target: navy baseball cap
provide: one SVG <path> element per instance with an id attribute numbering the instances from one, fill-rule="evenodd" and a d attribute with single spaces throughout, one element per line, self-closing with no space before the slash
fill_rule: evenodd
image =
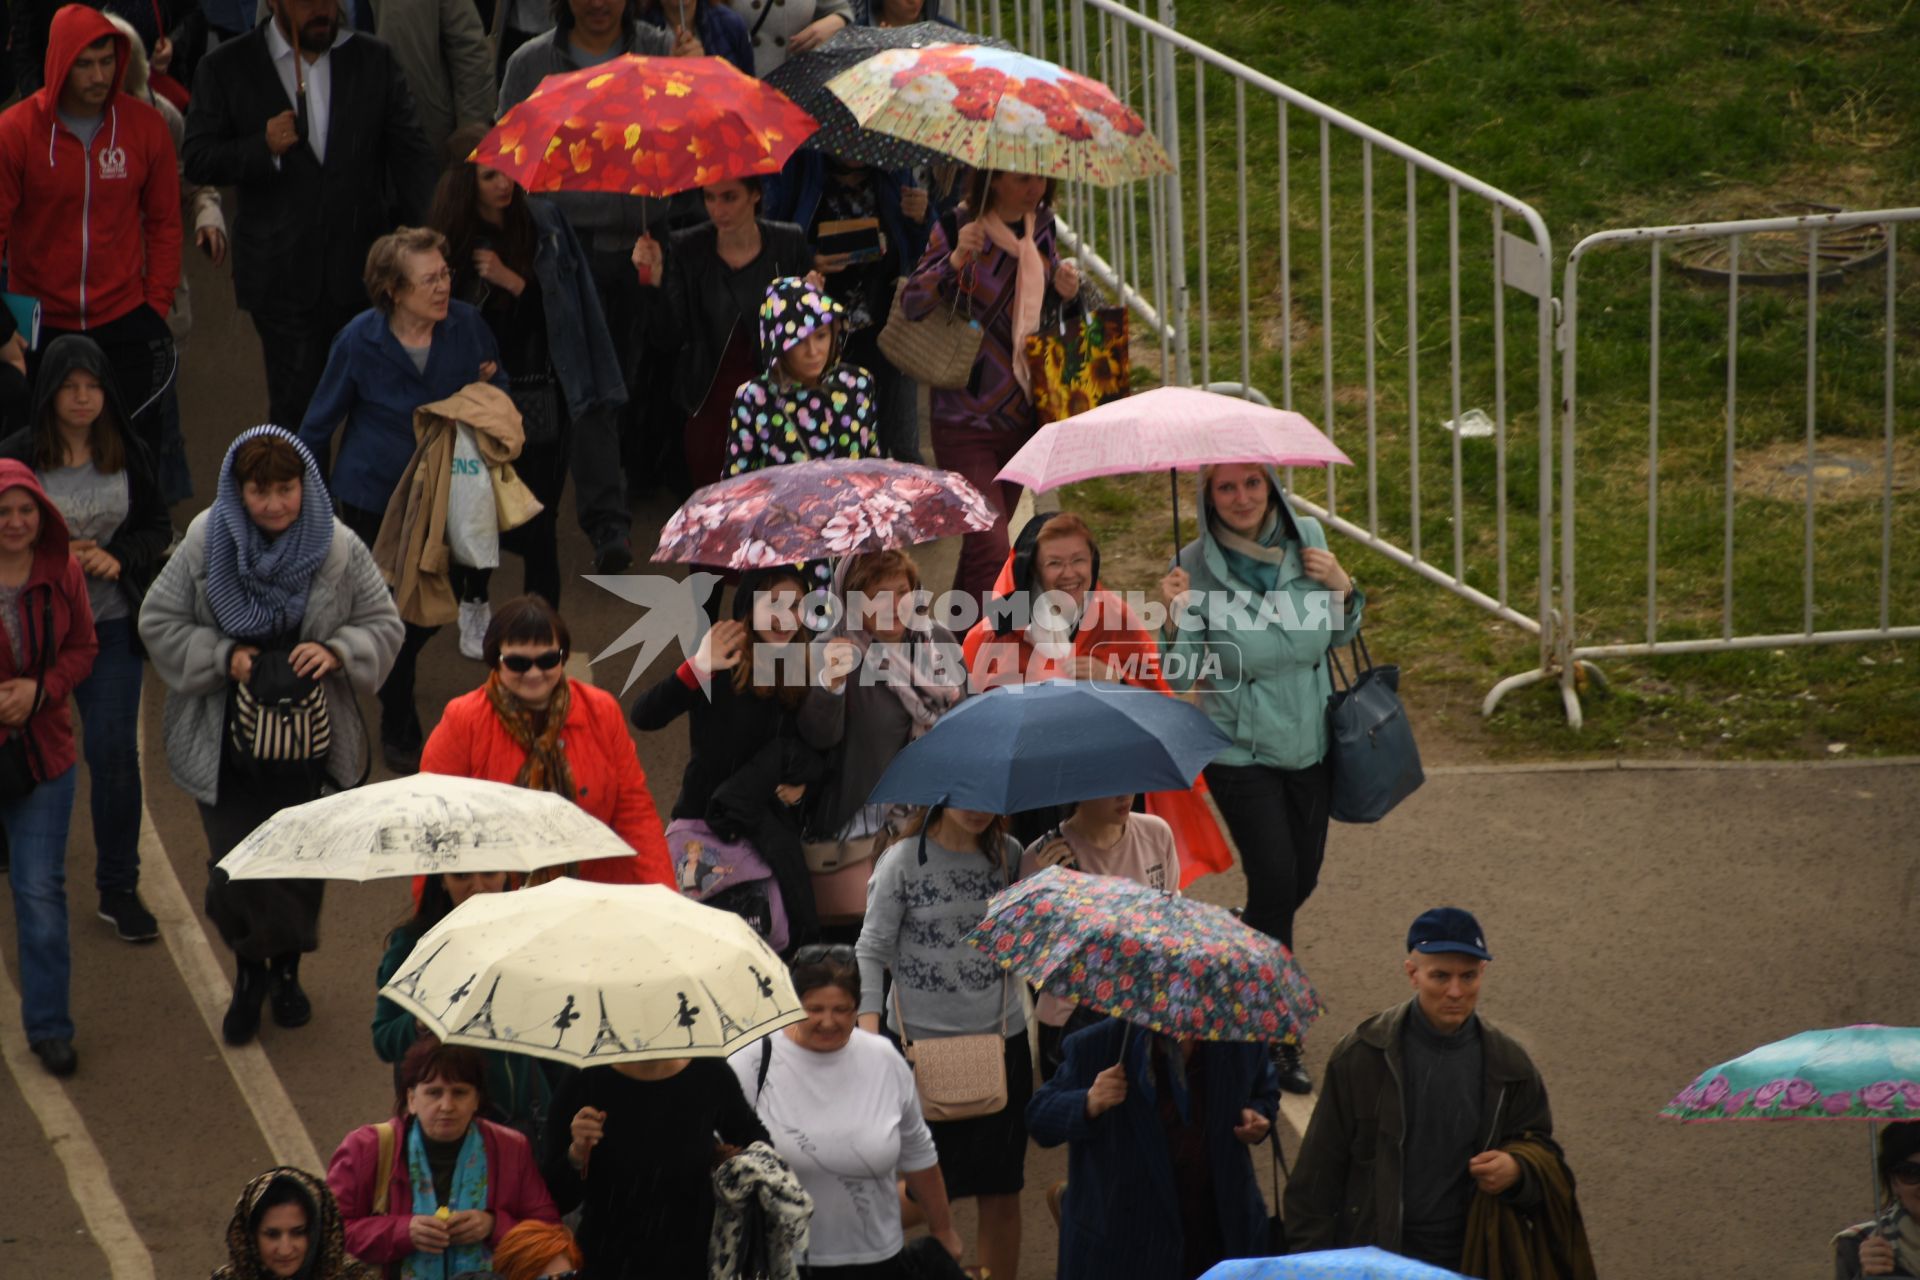
<path id="1" fill-rule="evenodd" d="M 1428 954 L 1452 952 L 1465 954 L 1484 960 L 1491 960 L 1480 925 L 1471 913 L 1457 907 L 1441 907 L 1427 910 L 1413 922 L 1408 934 L 1408 950 Z"/>

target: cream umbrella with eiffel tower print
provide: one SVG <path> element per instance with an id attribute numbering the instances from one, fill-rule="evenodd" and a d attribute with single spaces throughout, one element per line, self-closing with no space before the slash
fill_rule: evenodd
<path id="1" fill-rule="evenodd" d="M 561 878 L 531 889 L 470 897 L 423 937 L 380 993 L 408 1011 L 443 1042 L 536 1056 L 580 1066 L 691 1057 L 720 1057 L 803 1017 L 798 996 L 777 956 L 742 917 L 685 899 L 666 886 L 607 885 Z"/>

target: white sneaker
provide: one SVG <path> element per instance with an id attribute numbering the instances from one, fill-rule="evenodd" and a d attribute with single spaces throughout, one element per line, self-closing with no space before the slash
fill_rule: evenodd
<path id="1" fill-rule="evenodd" d="M 490 604 L 486 601 L 462 601 L 459 606 L 459 649 L 463 656 L 476 661 L 483 660 L 483 647 L 484 637 L 491 620 Z"/>

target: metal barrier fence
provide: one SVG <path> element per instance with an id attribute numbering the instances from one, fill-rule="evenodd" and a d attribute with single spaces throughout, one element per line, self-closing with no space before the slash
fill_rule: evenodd
<path id="1" fill-rule="evenodd" d="M 1586 237 L 1571 252 L 1565 267 L 1560 484 L 1560 567 L 1565 649 L 1554 658 L 1571 724 L 1580 726 L 1576 677 L 1597 674 L 1592 659 L 1920 638 L 1920 571 L 1895 560 L 1896 409 L 1920 390 L 1920 368 L 1899 362 L 1898 277 L 1900 230 L 1920 220 L 1920 207 L 1606 231 Z M 1642 638 L 1581 642 L 1584 630 L 1624 632 L 1631 623 L 1614 592 L 1600 604 L 1614 615 L 1599 621 L 1580 614 L 1575 589 L 1581 529 L 1602 524 L 1601 538 L 1625 535 L 1601 495 L 1581 495 L 1582 412 L 1594 418 L 1608 445 L 1644 413 L 1644 606 L 1636 610 Z M 1649 246 L 1649 265 L 1602 275 L 1599 322 L 1636 331 L 1644 318 L 1647 350 L 1645 397 L 1616 395 L 1590 407 L 1580 400 L 1583 270 L 1605 272 L 1598 250 L 1625 245 Z M 1823 468 L 1868 471 L 1866 459 L 1822 454 L 1820 444 L 1869 440 L 1878 435 L 1879 557 L 1869 570 L 1843 550 L 1821 562 L 1817 497 Z M 1697 417 L 1662 435 L 1663 317 L 1672 316 L 1691 338 L 1703 338 L 1724 307 L 1724 398 L 1718 431 Z M 1754 238 L 1782 238 L 1806 242 L 1804 279 L 1783 296 L 1754 283 Z M 1845 281 L 1822 251 L 1823 238 L 1866 227 L 1884 228 L 1884 261 Z M 1666 285 L 1662 265 L 1675 245 L 1724 244 L 1714 258 L 1725 285 Z M 1794 451 L 1798 470 L 1774 495 L 1736 502 L 1743 464 L 1762 454 L 1770 437 L 1775 458 Z M 1718 582 L 1663 571 L 1662 549 L 1690 535 L 1693 564 L 1713 559 L 1707 532 L 1718 533 Z M 1755 588 L 1798 542 L 1799 565 L 1781 564 L 1780 577 L 1798 569 L 1798 599 Z M 1663 528 L 1663 461 L 1676 478 L 1682 538 Z M 1821 611 L 1863 607 L 1875 615 L 1872 625 L 1819 626 Z M 1909 552 L 1920 543 L 1920 504 L 1908 502 L 1898 514 Z M 1855 495 L 1849 520 L 1830 515 L 1829 528 L 1860 533 L 1862 495 Z M 1743 348 L 1763 385 L 1742 395 Z M 1718 494 L 1699 482 L 1709 461 L 1717 463 Z M 1800 489 L 1798 521 L 1784 491 Z M 1783 377 L 1804 362 L 1798 387 Z M 1760 628 L 1787 625 L 1796 611 L 1798 630 Z M 1682 408 L 1712 402 L 1698 394 Z"/>
<path id="2" fill-rule="evenodd" d="M 1315 471 L 1286 477 L 1296 504 L 1336 530 L 1538 639 L 1539 666 L 1501 683 L 1495 693 L 1550 678 L 1554 654 L 1552 518 L 1553 339 L 1552 240 L 1532 206 L 1172 29 L 1172 0 L 1160 0 L 1160 21 L 1114 0 L 962 0 L 956 20 L 1100 80 L 1143 116 L 1174 162 L 1169 177 L 1111 191 L 1068 183 L 1056 197 L 1067 247 L 1155 336 L 1163 381 L 1217 389 L 1307 412 L 1357 463 L 1358 477 Z M 1436 434 L 1484 404 L 1485 439 Z M 1250 183 L 1250 161 L 1274 182 Z M 1509 288 L 1533 299 L 1511 309 Z"/>

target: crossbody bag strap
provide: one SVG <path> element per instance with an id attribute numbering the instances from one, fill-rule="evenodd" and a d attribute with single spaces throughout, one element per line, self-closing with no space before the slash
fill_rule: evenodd
<path id="1" fill-rule="evenodd" d="M 377 1142 L 377 1164 L 372 1211 L 375 1216 L 386 1214 L 389 1210 L 392 1170 L 397 1135 L 395 1123 L 383 1120 L 375 1125 Z"/>

